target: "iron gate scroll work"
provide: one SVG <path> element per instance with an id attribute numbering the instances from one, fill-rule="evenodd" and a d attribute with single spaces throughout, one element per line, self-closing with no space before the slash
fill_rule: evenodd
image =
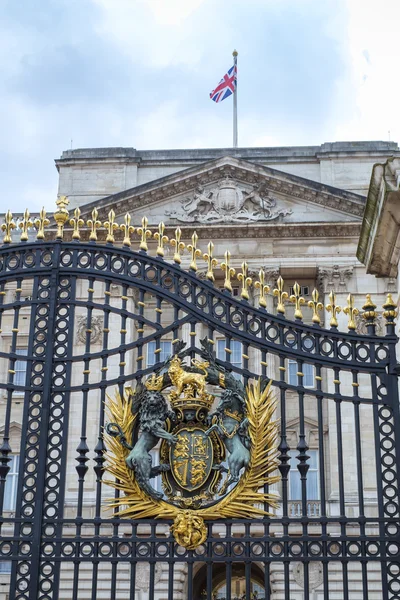
<path id="1" fill-rule="evenodd" d="M 320 326 L 321 305 L 316 290 L 310 303 L 314 325 L 302 323 L 302 300 L 297 285 L 288 299 L 281 277 L 274 292 L 278 315 L 267 312 L 267 288 L 262 270 L 254 283 L 249 276 L 246 262 L 236 275 L 227 252 L 221 266 L 214 257 L 211 241 L 205 255 L 199 250 L 196 232 L 185 249 L 179 227 L 169 241 L 162 222 L 154 234 L 145 218 L 136 230 L 128 214 L 119 225 L 112 210 L 103 225 L 96 210 L 85 224 L 77 208 L 70 220 L 66 198 L 60 198 L 52 223 L 43 211 L 33 224 L 27 211 L 19 223 L 20 236 L 10 212 L 3 223 L 4 243 L 0 250 L 1 390 L 2 438 L 0 468 L 0 563 L 11 600 L 124 598 L 191 599 L 235 598 L 240 585 L 242 598 L 289 599 L 331 598 L 400 599 L 399 531 L 399 412 L 396 367 L 395 305 L 390 296 L 383 308 L 387 335 L 375 334 L 376 307 L 369 297 L 362 310 L 368 334 L 355 333 L 353 297 L 347 298 L 348 332 L 338 331 L 336 296 L 330 295 L 330 329 Z M 250 382 L 270 380 L 277 401 L 279 482 L 267 482 L 260 492 L 259 511 L 269 514 L 205 519 L 205 539 L 190 549 L 175 542 L 170 519 L 124 517 L 123 491 L 105 484 L 107 457 L 104 435 L 108 398 L 131 398 L 136 386 L 167 371 L 165 352 L 175 355 L 174 346 L 190 364 L 203 361 L 206 346 L 218 370 L 247 387 Z M 319 466 L 315 498 L 309 498 L 310 437 Z M 18 454 L 20 465 L 14 505 L 9 504 L 12 459 Z M 293 472 L 298 474 L 300 497 L 293 503 L 289 488 Z M 285 319 L 285 302 L 295 305 L 295 321 Z M 241 284 L 241 299 L 232 296 L 232 280 Z M 304 369 L 312 370 L 312 386 L 304 385 Z M 288 376 L 288 363 L 295 366 L 295 381 Z M 131 242 L 138 233 L 139 251 L 132 250 Z M 20 380 L 21 359 L 26 368 L 25 382 Z M 205 273 L 198 273 L 199 260 L 205 260 Z M 113 510 L 104 507 L 113 494 Z M 249 295 L 257 291 L 256 308 Z M 222 269 L 221 289 L 216 285 Z M 190 258 L 187 270 L 180 265 Z"/>

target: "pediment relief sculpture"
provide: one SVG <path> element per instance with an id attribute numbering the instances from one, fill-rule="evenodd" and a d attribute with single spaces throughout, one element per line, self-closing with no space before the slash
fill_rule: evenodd
<path id="1" fill-rule="evenodd" d="M 174 209 L 166 211 L 166 215 L 171 219 L 188 223 L 196 222 L 209 224 L 230 223 L 244 223 L 270 221 L 291 214 L 291 210 L 278 207 L 275 199 L 270 197 L 264 183 L 248 189 L 238 186 L 230 177 L 225 177 L 214 188 L 198 186 L 192 195 L 181 200 L 181 206 L 178 210 Z"/>

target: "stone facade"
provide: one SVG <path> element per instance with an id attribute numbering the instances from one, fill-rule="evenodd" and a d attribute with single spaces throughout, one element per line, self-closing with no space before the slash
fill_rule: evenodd
<path id="1" fill-rule="evenodd" d="M 309 301 L 314 286 L 319 290 L 321 303 L 327 305 L 330 291 L 336 291 L 338 304 L 344 306 L 350 291 L 358 308 L 363 305 L 366 293 L 371 293 L 378 307 L 384 303 L 386 293 L 396 285 L 396 280 L 369 275 L 356 256 L 367 192 L 373 163 L 400 155 L 397 144 L 385 142 L 327 143 L 313 147 L 162 151 L 139 151 L 129 148 L 67 150 L 56 163 L 60 174 L 59 193 L 69 196 L 72 207 L 79 206 L 85 219 L 97 208 L 103 222 L 112 207 L 120 223 L 127 211 L 131 211 L 133 224 L 137 226 L 144 215 L 149 218 L 150 228 L 163 219 L 170 235 L 178 224 L 187 243 L 195 228 L 199 236 L 199 245 L 204 253 L 209 239 L 215 243 L 214 255 L 220 261 L 228 248 L 232 255 L 232 266 L 238 269 L 245 258 L 252 273 L 264 267 L 272 289 L 281 274 L 288 292 L 296 280 L 301 285 L 304 298 Z M 323 405 L 326 488 L 330 515 L 339 515 L 336 415 L 332 403 Z M 348 457 L 345 474 L 346 515 L 356 516 L 357 488 L 354 417 L 351 406 L 343 406 L 342 417 L 344 453 Z M 363 458 L 373 467 L 365 470 L 363 482 L 367 516 L 377 515 L 377 499 L 374 472 L 375 451 L 371 444 L 373 437 L 371 412 L 367 406 L 361 406 Z M 75 517 L 78 487 L 74 463 L 79 437 L 81 398 L 74 394 L 70 413 L 71 431 L 68 443 L 68 469 L 66 516 Z M 306 438 L 311 451 L 317 451 L 320 443 L 315 398 L 305 395 Z M 289 446 L 295 450 L 299 437 L 297 395 L 288 391 L 287 422 Z M 99 398 L 90 396 L 88 446 L 94 448 L 98 427 Z M 284 571 L 277 563 L 271 570 L 271 600 L 284 599 Z M 160 561 L 156 568 L 156 600 L 167 600 L 168 565 Z M 302 566 L 295 562 L 291 567 L 291 600 L 304 598 Z M 22 418 L 22 398 L 14 397 L 11 448 L 18 447 Z M 94 515 L 95 475 L 90 468 L 85 483 L 85 516 Z M 314 563 L 310 575 L 313 600 L 323 600 L 321 563 Z M 140 600 L 148 599 L 148 567 L 143 563 L 137 574 L 135 597 Z M 174 599 L 186 598 L 187 574 L 184 563 L 174 574 Z M 361 568 L 353 563 L 348 571 L 351 597 L 361 597 Z M 330 573 L 331 583 L 330 598 L 343 598 L 343 581 L 338 567 Z M 85 322 L 77 311 L 75 347 L 82 354 L 86 337 Z M 62 573 L 63 584 L 60 600 L 71 598 L 73 562 Z M 10 347 L 13 325 L 11 320 L 4 319 L 0 342 L 3 353 Z M 86 562 L 82 568 L 87 574 L 87 586 L 81 587 L 79 599 L 91 599 L 91 570 Z M 119 570 L 119 598 L 129 591 L 129 571 Z M 99 344 L 102 325 L 101 318 L 94 313 L 92 344 Z M 28 332 L 22 307 L 19 347 L 26 347 Z M 334 392 L 333 373 L 327 368 L 323 374 L 325 391 Z M 370 591 L 370 600 L 380 600 L 378 567 L 369 569 L 376 580 L 376 592 Z M 117 285 L 110 292 L 110 305 L 119 306 L 121 291 Z M 104 288 L 100 282 L 94 282 L 94 298 L 100 302 L 104 297 Z M 278 362 L 272 357 L 268 365 L 268 375 L 277 378 Z M 351 379 L 343 372 L 342 390 L 352 394 Z M 154 318 L 154 303 L 150 298 L 144 316 Z M 259 360 L 252 351 L 249 368 L 257 372 Z M 109 577 L 109 566 L 101 564 L 99 581 Z M 267 296 L 268 311 L 275 312 L 275 300 L 270 292 Z M 319 516 L 319 498 L 313 498 L 310 508 Z M 347 317 L 340 313 L 339 328 L 347 331 Z M 0 424 L 4 419 L 5 397 L 0 399 Z M 78 294 L 83 302 L 87 301 L 87 291 L 82 284 Z M 119 337 L 116 333 L 110 337 L 110 348 L 118 345 Z M 305 307 L 304 322 L 311 322 L 311 310 Z M 190 329 L 183 326 L 182 339 L 190 339 Z M 6 290 L 7 298 L 13 299 L 16 285 Z M 368 383 L 361 381 L 360 395 L 368 392 Z M 133 310 L 138 299 L 131 295 L 127 301 Z M 331 315 L 325 310 L 322 317 L 327 326 Z M 201 567 L 196 566 L 194 577 L 201 580 Z M 0 359 L 2 372 L 7 373 L 6 359 Z M 173 314 L 164 313 L 164 321 L 173 320 Z M 133 326 L 128 339 L 135 339 L 136 331 Z M 221 272 L 217 277 L 216 286 L 223 284 Z M 7 581 L 8 575 L 0 574 L 0 584 Z M 250 301 L 256 302 L 258 292 L 254 290 Z M 7 598 L 0 585 L 0 600 Z M 317 525 L 311 532 L 317 538 L 319 529 Z M 300 525 L 291 532 L 302 533 Z M 118 362 L 111 367 L 118 374 Z M 291 508 L 295 513 L 297 506 L 295 500 Z M 186 257 L 182 267 L 189 267 Z M 30 295 L 28 286 L 22 294 Z M 197 331 L 199 338 L 207 332 Z M 167 258 L 173 249 L 167 248 Z M 294 313 L 288 308 L 288 318 Z M 162 526 L 156 532 L 162 536 Z M 237 525 L 237 537 L 242 530 Z"/>

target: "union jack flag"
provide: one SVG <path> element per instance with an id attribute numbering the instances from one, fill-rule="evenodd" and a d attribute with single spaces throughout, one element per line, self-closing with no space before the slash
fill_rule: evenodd
<path id="1" fill-rule="evenodd" d="M 218 85 L 210 94 L 210 98 L 217 103 L 220 102 L 229 96 L 235 91 L 237 83 L 237 68 L 235 64 L 228 71 L 220 81 Z"/>

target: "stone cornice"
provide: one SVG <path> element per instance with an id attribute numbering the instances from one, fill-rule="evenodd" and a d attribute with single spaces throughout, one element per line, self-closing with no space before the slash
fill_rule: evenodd
<path id="1" fill-rule="evenodd" d="M 231 177 L 239 183 L 246 183 L 252 185 L 266 184 L 268 190 L 323 206 L 361 218 L 364 210 L 365 197 L 266 167 L 229 157 L 226 157 L 187 169 L 162 178 L 104 198 L 81 207 L 83 216 L 87 216 L 95 206 L 99 211 L 99 218 L 104 220 L 112 207 L 117 214 L 123 214 L 127 211 L 133 211 L 141 209 L 191 191 L 197 186 L 203 186 L 215 183 L 224 177 Z"/>
<path id="2" fill-rule="evenodd" d="M 357 252 L 357 257 L 367 268 L 367 272 L 379 276 L 397 277 L 400 252 L 400 192 L 399 188 L 400 178 L 400 158 L 390 158 L 384 164 L 378 163 L 373 168 Z"/>

